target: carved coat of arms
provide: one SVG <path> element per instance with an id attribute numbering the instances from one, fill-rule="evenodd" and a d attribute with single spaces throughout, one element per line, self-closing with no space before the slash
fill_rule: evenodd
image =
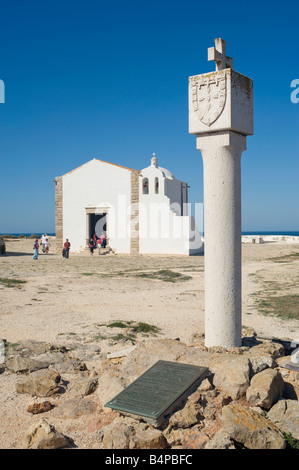
<path id="1" fill-rule="evenodd" d="M 219 118 L 224 108 L 226 100 L 226 74 L 219 71 L 218 73 L 203 75 L 192 77 L 191 84 L 190 82 L 193 109 L 200 121 L 209 127 L 211 125 Z"/>

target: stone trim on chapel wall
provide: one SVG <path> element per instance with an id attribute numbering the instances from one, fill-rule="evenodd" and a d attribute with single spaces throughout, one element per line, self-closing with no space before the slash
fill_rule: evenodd
<path id="1" fill-rule="evenodd" d="M 139 179 L 140 171 L 131 171 L 131 205 L 130 228 L 130 254 L 136 255 L 139 254 Z"/>
<path id="2" fill-rule="evenodd" d="M 55 177 L 55 222 L 56 244 L 56 250 L 59 254 L 63 247 L 63 177 Z"/>

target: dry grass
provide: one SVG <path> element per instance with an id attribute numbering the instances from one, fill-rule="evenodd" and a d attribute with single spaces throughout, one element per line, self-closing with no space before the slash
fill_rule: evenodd
<path id="1" fill-rule="evenodd" d="M 172 282 L 172 283 L 180 281 L 186 281 L 192 279 L 192 276 L 184 275 L 183 274 L 166 269 L 167 270 L 152 271 L 154 272 L 145 273 L 141 273 L 135 274 L 135 276 L 144 278 L 149 279 L 160 280 L 166 282 Z"/>
<path id="2" fill-rule="evenodd" d="M 299 319 L 299 295 L 295 294 L 288 294 L 290 295 L 276 296 L 270 296 L 257 300 L 257 305 L 259 312 L 268 315 L 272 315 L 277 316 L 284 319 Z"/>
<path id="3" fill-rule="evenodd" d="M 28 281 L 18 279 L 0 278 L 0 284 L 1 284 L 6 287 L 11 288 L 16 287 L 20 288 L 19 287 L 27 282 Z"/>

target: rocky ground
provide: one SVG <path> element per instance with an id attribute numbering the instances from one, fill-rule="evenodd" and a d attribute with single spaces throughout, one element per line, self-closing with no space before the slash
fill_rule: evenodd
<path id="1" fill-rule="evenodd" d="M 202 335 L 193 335 L 188 345 L 178 340 L 163 338 L 138 338 L 134 345 L 125 343 L 121 351 L 102 356 L 100 348 L 91 345 L 70 344 L 66 347 L 44 342 L 23 342 L 7 345 L 5 366 L 0 377 L 2 403 L 0 443 L 1 448 L 58 448 L 63 447 L 97 449 L 212 449 L 225 448 L 270 449 L 299 448 L 299 374 L 282 366 L 291 359 L 286 354 L 292 353 L 291 343 L 260 340 L 252 330 L 245 330 L 243 338 L 243 347 L 230 350 L 205 347 Z M 106 407 L 106 403 L 160 359 L 209 367 L 209 375 L 157 428 L 136 417 L 123 415 Z"/>

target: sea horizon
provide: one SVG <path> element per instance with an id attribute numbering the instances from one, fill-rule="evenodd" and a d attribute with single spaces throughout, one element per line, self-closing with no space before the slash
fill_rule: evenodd
<path id="1" fill-rule="evenodd" d="M 243 236 L 247 235 L 272 236 L 299 236 L 299 231 L 262 231 L 256 230 L 258 231 L 242 231 L 241 234 Z M 0 237 L 6 235 L 19 237 L 20 236 L 30 237 L 31 235 L 35 235 L 40 238 L 44 233 L 45 233 L 49 236 L 56 236 L 56 233 L 39 232 L 26 232 L 14 233 L 7 232 L 3 233 L 0 233 Z"/>

